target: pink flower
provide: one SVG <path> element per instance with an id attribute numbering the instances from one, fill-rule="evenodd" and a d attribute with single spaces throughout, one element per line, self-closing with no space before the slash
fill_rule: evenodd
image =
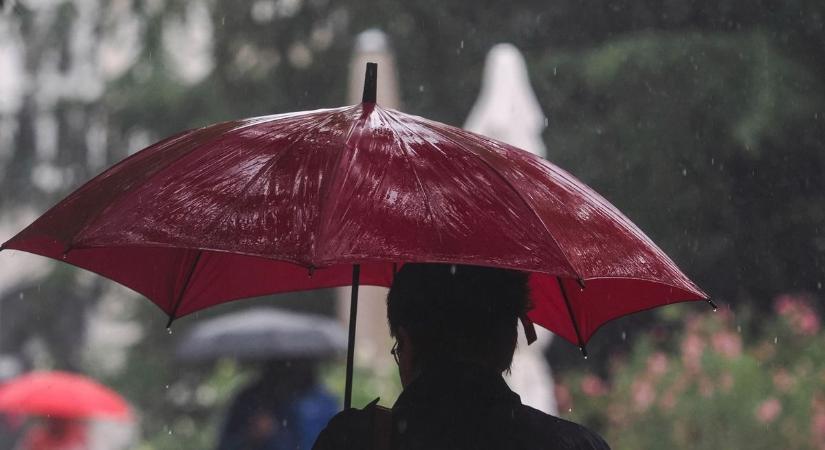
<path id="1" fill-rule="evenodd" d="M 636 380 L 632 386 L 632 396 L 635 408 L 637 411 L 642 412 L 646 411 L 652 404 L 655 400 L 655 391 L 653 386 L 649 381 L 643 380 Z"/>
<path id="2" fill-rule="evenodd" d="M 733 359 L 740 356 L 742 348 L 741 338 L 738 334 L 728 331 L 721 331 L 716 333 L 712 337 L 712 345 L 715 351 L 729 359 Z"/>
<path id="3" fill-rule="evenodd" d="M 794 377 L 785 369 L 781 368 L 774 372 L 772 377 L 773 383 L 777 390 L 781 392 L 787 392 L 792 388 L 795 383 Z"/>
<path id="4" fill-rule="evenodd" d="M 819 332 L 820 328 L 820 323 L 819 318 L 810 310 L 805 312 L 803 316 L 800 319 L 798 324 L 800 332 L 805 335 L 810 336 L 815 335 Z"/>
<path id="5" fill-rule="evenodd" d="M 796 298 L 793 296 L 785 294 L 787 295 L 782 295 L 776 298 L 774 302 L 774 308 L 777 313 L 781 315 L 785 315 L 789 313 L 794 310 L 797 302 Z"/>
<path id="6" fill-rule="evenodd" d="M 572 400 L 572 396 L 568 388 L 562 384 L 555 382 L 554 391 L 557 403 L 558 410 L 561 412 L 565 412 L 571 410 L 573 405 Z"/>
<path id="7" fill-rule="evenodd" d="M 814 415 L 811 420 L 811 426 L 810 426 L 813 443 L 816 447 L 814 448 L 825 448 L 825 412 L 821 412 Z"/>
<path id="8" fill-rule="evenodd" d="M 705 344 L 700 336 L 691 333 L 686 336 L 683 341 L 681 346 L 683 362 L 686 368 L 697 372 L 701 366 L 701 359 Z"/>
<path id="9" fill-rule="evenodd" d="M 584 394 L 591 397 L 599 397 L 607 394 L 608 390 L 604 382 L 597 376 L 590 374 L 582 378 L 581 385 L 581 389 Z"/>
<path id="10" fill-rule="evenodd" d="M 755 413 L 756 417 L 761 423 L 766 424 L 773 422 L 778 417 L 782 410 L 782 405 L 778 399 L 771 397 L 762 402 L 757 408 Z"/>
<path id="11" fill-rule="evenodd" d="M 655 376 L 659 377 L 663 375 L 667 372 L 668 366 L 668 359 L 666 354 L 662 352 L 656 352 L 650 356 L 647 361 L 647 368 L 650 373 Z"/>
<path id="12" fill-rule="evenodd" d="M 782 295 L 777 298 L 774 303 L 774 308 L 777 313 L 784 318 L 797 334 L 807 336 L 811 336 L 817 334 L 820 329 L 820 321 L 814 310 L 811 306 L 812 300 L 810 297 L 803 295 Z"/>

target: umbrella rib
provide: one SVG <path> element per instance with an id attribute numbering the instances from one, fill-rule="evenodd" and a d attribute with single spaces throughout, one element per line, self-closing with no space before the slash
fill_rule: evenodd
<path id="1" fill-rule="evenodd" d="M 83 235 L 87 229 L 99 219 L 106 212 L 110 210 L 114 204 L 119 202 L 131 193 L 131 190 L 116 194 L 106 207 L 101 209 L 91 217 L 87 218 L 74 234 L 70 240 L 66 245 L 65 251 L 67 252 L 73 249 L 72 241 L 78 236 Z M 96 181 L 108 174 L 112 169 L 123 165 L 132 160 L 141 156 L 141 152 L 136 152 L 87 182 L 67 197 L 62 203 L 71 198 L 79 194 L 90 186 L 94 186 Z M 166 139 L 168 145 L 170 146 L 180 141 L 184 138 L 197 131 L 197 129 L 189 129 Z M 175 162 L 187 156 L 198 148 L 194 147 L 174 159 Z M 160 172 L 164 172 L 162 168 L 146 180 L 144 180 L 144 184 Z M 52 210 L 48 210 L 43 216 L 49 214 Z M 53 209 L 60 205 L 60 203 L 53 208 Z"/>
<path id="2" fill-rule="evenodd" d="M 566 307 L 571 319 L 578 343 L 580 349 L 584 357 L 587 358 L 587 353 L 586 349 L 585 344 L 581 336 L 577 321 L 575 316 L 567 294 L 566 289 L 563 284 L 561 277 L 556 277 L 563 298 L 565 302 Z"/>
<path id="3" fill-rule="evenodd" d="M 560 252 L 568 266 L 574 273 L 578 280 L 582 280 L 583 276 L 573 263 L 562 246 L 558 242 L 546 223 L 538 214 L 532 206 L 521 193 L 504 174 L 495 169 L 492 164 L 476 152 L 470 149 L 463 143 L 440 131 L 441 130 L 431 128 L 432 131 L 439 134 L 457 146 L 462 148 L 469 154 L 473 156 L 480 161 L 493 173 L 503 180 L 506 184 L 524 204 L 533 216 L 537 219 Z"/>
<path id="4" fill-rule="evenodd" d="M 137 186 L 142 186 L 147 184 L 159 177 L 180 161 L 201 149 L 206 147 L 225 136 L 225 133 L 219 133 L 206 141 L 193 146 L 187 151 L 178 156 L 151 175 L 140 182 Z M 75 234 L 75 236 L 83 235 L 87 229 L 93 225 L 98 219 L 121 202 L 135 191 L 138 187 L 134 185 L 131 189 L 123 192 L 91 218 L 86 221 Z M 186 137 L 203 129 L 195 129 L 185 130 L 176 136 L 169 138 L 169 146 Z M 139 151 L 114 166 L 115 167 L 120 166 L 130 159 L 141 156 L 142 151 Z M 86 183 L 90 184 L 111 170 L 111 168 Z M 237 131 L 248 127 L 255 124 L 245 124 L 234 129 L 231 131 Z M 204 127 L 207 128 L 234 123 L 230 121 Z M 71 250 L 72 246 L 70 241 L 67 250 Z M 259 122 L 260 124 L 271 120 L 270 119 Z M 84 187 L 81 188 L 74 192 L 78 192 Z"/>
<path id="5" fill-rule="evenodd" d="M 313 261 L 317 263 L 318 257 L 318 248 L 322 243 L 326 236 L 328 209 L 330 204 L 337 204 L 337 194 L 341 189 L 333 189 L 339 177 L 340 167 L 342 163 L 344 154 L 348 145 L 349 141 L 358 125 L 367 121 L 363 115 L 354 121 L 347 132 L 344 142 L 345 150 L 338 152 L 333 168 L 332 177 L 328 183 L 323 196 L 323 200 L 319 208 L 319 228 L 317 238 L 317 245 L 313 247 Z M 361 140 L 360 136 L 358 140 L 354 143 L 353 148 L 356 149 Z M 329 201 L 332 196 L 336 198 L 335 202 Z M 349 173 L 349 169 L 347 169 L 347 177 Z"/>
<path id="6" fill-rule="evenodd" d="M 419 175 L 411 159 L 406 142 L 396 131 L 393 127 L 389 128 L 398 141 L 405 160 L 416 180 L 417 185 L 421 194 L 424 198 L 426 211 L 431 225 L 436 232 L 440 242 L 444 242 L 442 236 L 438 227 L 435 226 L 435 216 L 431 207 L 429 197 L 424 188 Z M 386 118 L 394 122 L 412 134 L 412 130 L 400 120 L 389 114 L 381 114 Z M 424 139 L 428 145 L 436 150 L 439 150 L 437 146 Z"/>
<path id="7" fill-rule="evenodd" d="M 139 187 L 145 185 L 166 173 L 167 169 L 197 151 L 210 145 L 225 136 L 225 133 L 220 133 L 205 141 L 193 146 L 188 150 L 179 155 L 163 167 L 147 178 L 143 179 L 139 184 Z M 102 216 L 121 202 L 138 187 L 134 185 L 131 189 L 120 194 L 105 207 L 87 220 L 84 223 L 75 234 L 75 236 L 80 236 Z M 282 117 L 290 115 L 290 113 L 281 115 L 263 116 L 262 120 L 252 123 L 245 124 L 232 129 L 231 132 L 236 132 L 255 125 L 272 121 Z M 183 132 L 167 139 L 170 146 L 186 137 L 203 129 L 194 128 Z M 131 159 L 140 156 L 142 151 L 134 154 L 119 163 L 114 167 L 119 166 Z M 205 127 L 203 128 L 209 128 L 220 125 L 225 125 L 234 123 L 236 121 L 228 121 Z M 112 169 L 111 168 L 86 183 L 89 185 Z M 67 250 L 71 250 L 73 247 L 70 241 Z M 84 185 L 75 192 L 82 190 L 87 185 Z M 313 113 L 318 111 L 312 111 L 308 113 Z"/>
<path id="8" fill-rule="evenodd" d="M 182 303 L 184 296 L 188 289 L 193 275 L 199 263 L 203 251 L 198 250 L 191 266 L 188 271 L 182 287 L 174 304 L 167 323 L 166 328 L 169 328 L 175 319 L 180 306 Z"/>
<path id="9" fill-rule="evenodd" d="M 274 167 L 280 158 L 284 156 L 286 152 L 304 139 L 308 134 L 329 123 L 336 114 L 332 113 L 325 119 L 306 129 L 299 129 L 288 135 L 287 139 L 296 138 L 279 150 L 265 163 L 263 167 L 244 184 L 239 196 L 241 198 L 243 198 L 256 181 L 263 177 L 264 173 L 268 171 Z M 212 221 L 211 227 L 215 227 L 227 217 L 232 207 L 237 205 L 233 204 L 228 208 L 223 210 L 221 214 Z M 278 131 L 273 131 L 267 134 L 273 134 Z"/>

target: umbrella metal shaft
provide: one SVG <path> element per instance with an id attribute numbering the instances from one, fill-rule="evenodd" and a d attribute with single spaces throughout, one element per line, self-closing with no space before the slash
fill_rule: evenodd
<path id="1" fill-rule="evenodd" d="M 345 410 L 351 408 L 352 398 L 353 366 L 354 368 L 354 350 L 357 316 L 358 294 L 360 278 L 360 264 L 353 264 L 351 300 L 349 322 L 348 347 L 347 356 L 346 378 L 344 408 Z"/>

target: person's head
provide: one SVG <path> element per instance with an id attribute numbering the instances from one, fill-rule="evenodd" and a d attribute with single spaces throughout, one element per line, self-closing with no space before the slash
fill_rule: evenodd
<path id="1" fill-rule="evenodd" d="M 528 276 L 524 272 L 475 266 L 442 264 L 409 264 L 404 265 L 396 275 L 388 296 L 388 318 L 391 334 L 397 340 L 399 361 L 402 384 L 406 385 L 417 370 L 447 362 L 465 361 L 483 365 L 502 372 L 509 369 L 517 340 L 517 321 L 529 308 Z"/>

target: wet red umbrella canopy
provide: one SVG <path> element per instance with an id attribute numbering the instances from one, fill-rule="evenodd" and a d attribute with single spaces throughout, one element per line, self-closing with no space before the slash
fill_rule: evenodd
<path id="1" fill-rule="evenodd" d="M 357 284 L 390 286 L 395 268 L 405 262 L 442 262 L 491 266 L 531 272 L 532 320 L 581 347 L 601 325 L 615 317 L 665 304 L 708 298 L 651 240 L 604 198 L 560 168 L 525 151 L 461 129 L 378 106 L 375 102 L 375 65 L 368 65 L 364 102 L 354 106 L 253 118 L 221 123 L 178 134 L 138 152 L 88 182 L 2 246 L 66 261 L 114 280 L 148 297 L 172 318 L 235 299 L 274 293 Z"/>

